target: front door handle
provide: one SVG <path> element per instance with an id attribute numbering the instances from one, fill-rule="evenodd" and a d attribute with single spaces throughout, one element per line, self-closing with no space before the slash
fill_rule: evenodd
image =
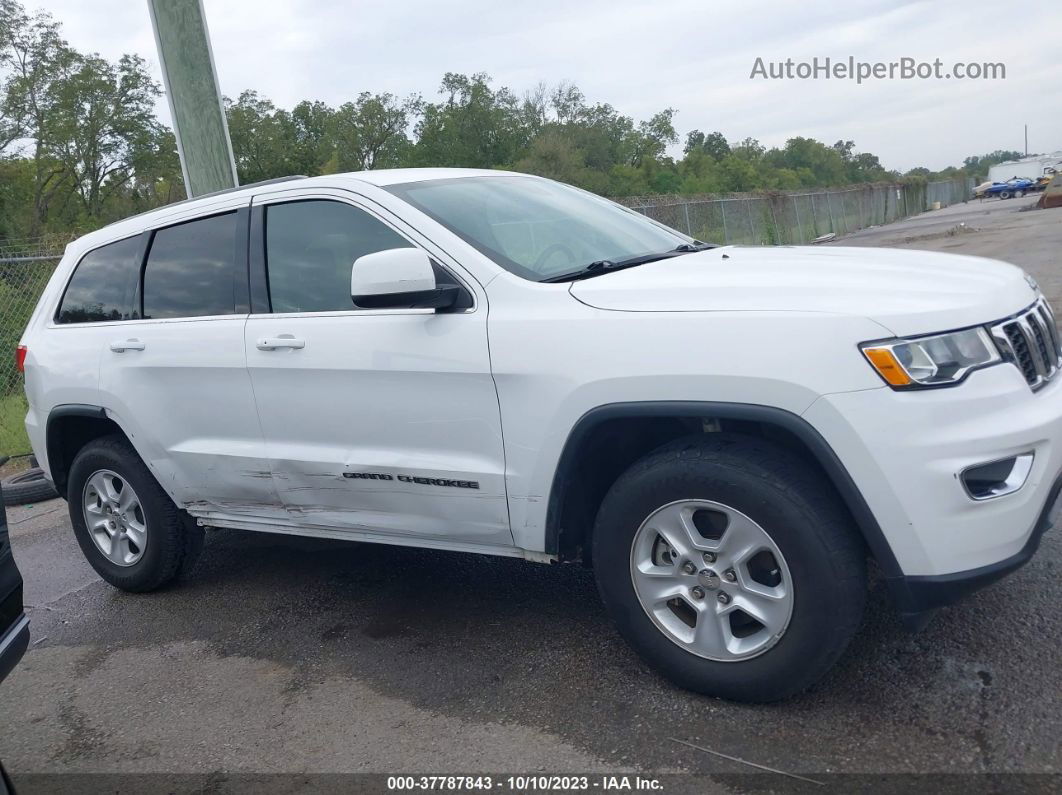
<path id="1" fill-rule="evenodd" d="M 291 349 L 301 349 L 305 347 L 305 340 L 297 339 L 290 335 L 280 335 L 277 337 L 264 337 L 257 340 L 256 346 L 259 350 L 266 351 L 271 351 L 284 348 Z"/>
<path id="2" fill-rule="evenodd" d="M 145 350 L 145 343 L 135 338 L 131 338 L 123 341 L 118 341 L 110 343 L 109 347 L 112 352 L 118 353 L 122 353 L 126 351 L 141 351 Z"/>

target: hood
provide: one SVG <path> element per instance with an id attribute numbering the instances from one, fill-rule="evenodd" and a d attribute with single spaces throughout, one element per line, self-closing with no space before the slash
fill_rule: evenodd
<path id="1" fill-rule="evenodd" d="M 868 317 L 899 336 L 929 333 L 988 323 L 1021 311 L 1035 300 L 1036 294 L 1020 268 L 995 260 L 925 251 L 853 247 L 749 247 L 727 246 L 655 262 L 572 283 L 571 294 L 582 303 L 604 310 L 646 312 L 751 311 L 832 313 Z"/>

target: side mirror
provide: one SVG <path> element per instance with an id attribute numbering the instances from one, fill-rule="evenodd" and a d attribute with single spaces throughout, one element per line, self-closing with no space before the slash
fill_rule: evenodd
<path id="1" fill-rule="evenodd" d="M 351 272 L 351 298 L 356 307 L 368 309 L 393 308 L 422 308 L 444 310 L 454 306 L 460 294 L 460 288 L 455 285 L 437 285 L 433 266 L 427 253 L 417 248 L 398 248 L 367 254 L 354 261 Z"/>

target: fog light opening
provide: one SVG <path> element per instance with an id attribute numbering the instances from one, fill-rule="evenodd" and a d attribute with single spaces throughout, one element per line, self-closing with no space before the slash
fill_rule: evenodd
<path id="1" fill-rule="evenodd" d="M 1025 485 L 1032 468 L 1034 453 L 1030 452 L 969 467 L 961 472 L 960 479 L 969 497 L 977 502 L 1001 497 L 1017 492 Z"/>

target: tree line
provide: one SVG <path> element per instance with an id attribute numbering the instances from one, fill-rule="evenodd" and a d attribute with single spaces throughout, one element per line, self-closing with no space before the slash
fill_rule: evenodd
<path id="1" fill-rule="evenodd" d="M 337 106 L 307 99 L 286 110 L 253 90 L 225 100 L 228 125 L 241 183 L 297 174 L 312 175 L 388 167 L 451 166 L 510 169 L 555 178 L 603 195 L 696 194 L 819 188 L 900 179 L 928 179 L 983 174 L 990 165 L 1019 154 L 1005 151 L 967 159 L 962 166 L 935 172 L 917 168 L 905 175 L 886 169 L 874 154 L 857 151 L 852 140 L 829 145 L 807 137 L 793 137 L 781 147 L 766 147 L 752 137 L 730 142 L 721 132 L 690 131 L 680 139 L 672 107 L 638 121 L 606 103 L 592 102 L 573 84 L 539 85 L 522 93 L 495 84 L 487 74 L 446 73 L 434 98 L 365 92 Z M 0 240 L 84 230 L 185 197 L 173 132 L 154 115 L 161 93 L 142 58 L 128 54 L 115 61 L 77 51 L 63 39 L 60 24 L 45 12 L 30 13 L 16 0 L 0 0 Z M 681 142 L 681 156 L 671 155 Z"/>

